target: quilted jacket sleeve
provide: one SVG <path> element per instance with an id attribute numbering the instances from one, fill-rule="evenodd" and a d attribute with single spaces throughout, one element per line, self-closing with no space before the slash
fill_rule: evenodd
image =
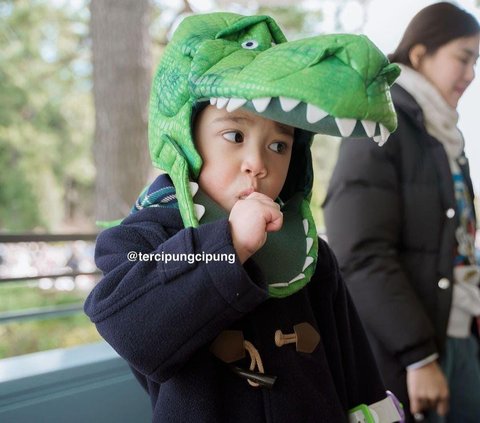
<path id="1" fill-rule="evenodd" d="M 150 208 L 137 213 L 127 219 L 119 226 L 106 230 L 98 236 L 96 248 L 96 263 L 105 275 L 88 297 L 85 306 L 85 311 L 107 342 L 139 372 L 157 382 L 163 382 L 169 378 L 200 348 L 210 342 L 222 330 L 267 299 L 267 289 L 261 284 L 254 283 L 243 267 L 237 262 L 232 264 L 225 260 L 206 263 L 197 260 L 191 264 L 185 260 L 165 262 L 152 260 L 144 261 L 128 261 L 127 254 L 132 251 L 145 254 L 155 253 L 216 254 L 235 254 L 227 221 L 223 220 L 193 228 L 177 230 L 165 228 L 160 221 L 175 221 L 180 224 L 177 210 Z"/>
<path id="2" fill-rule="evenodd" d="M 369 139 L 352 140 L 348 139 L 342 141 L 338 162 L 331 180 L 324 208 L 329 242 L 336 255 L 360 315 L 367 329 L 390 353 L 398 358 L 405 367 L 428 356 L 436 351 L 433 326 L 411 284 L 400 259 L 398 249 L 401 242 L 402 230 L 402 184 L 396 163 L 401 157 L 401 143 L 397 133 L 381 148 Z"/>

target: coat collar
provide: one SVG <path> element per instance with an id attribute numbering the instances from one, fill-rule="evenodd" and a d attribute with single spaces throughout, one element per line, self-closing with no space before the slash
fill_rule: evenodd
<path id="1" fill-rule="evenodd" d="M 410 94 L 403 88 L 397 84 L 394 84 L 391 88 L 391 93 L 392 97 L 395 107 L 401 109 L 406 115 L 412 119 L 413 123 L 421 129 L 425 131 L 425 126 L 424 115 L 422 110 L 420 106 L 411 94 Z"/>

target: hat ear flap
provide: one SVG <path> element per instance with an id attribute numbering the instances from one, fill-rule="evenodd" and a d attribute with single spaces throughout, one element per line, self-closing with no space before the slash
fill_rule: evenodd
<path id="1" fill-rule="evenodd" d="M 174 185 L 177 199 L 181 216 L 185 227 L 197 227 L 198 223 L 189 182 L 190 173 L 188 161 L 183 152 L 175 140 L 165 134 L 161 135 L 162 141 L 161 155 L 164 164 L 168 162 L 168 173 Z"/>

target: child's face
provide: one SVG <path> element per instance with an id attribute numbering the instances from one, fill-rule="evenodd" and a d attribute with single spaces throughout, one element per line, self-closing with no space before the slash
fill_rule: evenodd
<path id="1" fill-rule="evenodd" d="M 237 201 L 246 197 L 253 191 L 259 192 L 275 200 L 283 187 L 287 174 L 292 151 L 294 130 L 292 127 L 275 122 L 241 109 L 231 112 L 209 105 L 197 116 L 194 135 L 197 148 L 203 160 L 203 164 L 198 181 L 201 189 L 228 212 Z"/>

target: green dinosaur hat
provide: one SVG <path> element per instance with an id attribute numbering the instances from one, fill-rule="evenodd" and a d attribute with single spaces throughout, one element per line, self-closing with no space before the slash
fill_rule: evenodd
<path id="1" fill-rule="evenodd" d="M 288 42 L 275 21 L 267 16 L 246 16 L 230 13 L 214 13 L 187 17 L 182 21 L 165 51 L 154 78 L 150 104 L 149 131 L 149 144 L 153 165 L 169 173 L 175 188 L 180 211 L 185 226 L 198 227 L 199 221 L 194 201 L 191 182 L 197 180 L 202 166 L 202 160 L 194 145 L 192 126 L 194 112 L 198 104 L 207 101 L 230 112 L 242 107 L 262 116 L 297 128 L 289 173 L 281 197 L 283 201 L 291 201 L 301 215 L 300 225 L 305 235 L 303 239 L 305 253 L 299 270 L 286 282 L 272 283 L 270 291 L 275 296 L 287 295 L 297 290 L 309 280 L 316 260 L 317 242 L 316 230 L 309 208 L 313 177 L 310 149 L 312 134 L 319 133 L 337 136 L 369 136 L 382 145 L 396 126 L 396 116 L 390 96 L 389 88 L 400 72 L 398 66 L 392 64 L 366 36 L 340 34 L 319 36 Z M 270 233 L 268 239 L 276 236 Z"/>

